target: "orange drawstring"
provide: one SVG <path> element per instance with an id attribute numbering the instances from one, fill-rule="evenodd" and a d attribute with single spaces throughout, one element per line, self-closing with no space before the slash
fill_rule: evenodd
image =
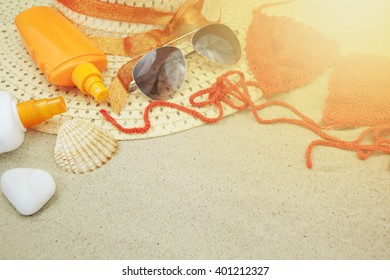
<path id="1" fill-rule="evenodd" d="M 366 130 L 355 140 L 350 142 L 342 140 L 332 136 L 325 132 L 323 128 L 317 124 L 311 119 L 303 114 L 293 106 L 283 101 L 274 100 L 259 104 L 255 104 L 251 98 L 249 92 L 249 87 L 258 87 L 258 83 L 251 81 L 246 81 L 243 73 L 239 71 L 230 71 L 217 78 L 219 79 L 210 87 L 195 93 L 190 96 L 190 102 L 192 106 L 200 108 L 207 106 L 215 106 L 218 110 L 218 115 L 215 117 L 207 117 L 203 115 L 195 109 L 190 108 L 170 102 L 161 100 L 153 101 L 145 108 L 144 115 L 144 126 L 132 128 L 124 128 L 104 109 L 99 111 L 105 118 L 122 132 L 130 134 L 136 134 L 145 133 L 151 128 L 150 113 L 153 108 L 158 107 L 169 107 L 186 113 L 206 123 L 215 123 L 221 120 L 224 115 L 223 102 L 236 110 L 240 111 L 250 108 L 257 121 L 262 124 L 289 123 L 309 129 L 323 139 L 314 141 L 308 146 L 306 153 L 306 164 L 308 168 L 312 168 L 312 162 L 311 157 L 314 147 L 319 146 L 325 146 L 348 150 L 357 151 L 359 159 L 364 160 L 371 156 L 373 152 L 380 152 L 390 154 L 390 139 L 384 138 L 390 135 L 390 125 L 383 125 L 372 127 Z M 286 108 L 296 115 L 300 119 L 288 118 L 283 118 L 265 119 L 259 115 L 262 109 L 272 106 L 280 106 Z M 373 144 L 360 144 L 371 133 Z M 206 99 L 202 101 L 196 100 L 206 95 Z"/>
<path id="2" fill-rule="evenodd" d="M 314 147 L 318 146 L 322 146 L 333 147 L 345 150 L 357 151 L 358 158 L 362 160 L 366 160 L 375 152 L 380 152 L 390 154 L 390 140 L 383 138 L 388 135 L 380 136 L 379 135 L 390 129 L 390 125 L 384 125 L 370 128 L 363 132 L 357 140 L 350 142 L 345 141 L 341 140 L 334 141 L 326 140 L 318 140 L 311 143 L 307 149 L 306 154 L 306 163 L 308 168 L 312 168 L 312 164 L 311 155 Z M 376 131 L 372 138 L 374 144 L 362 144 L 360 143 L 365 137 L 368 134 L 373 131 Z"/>
<path id="3" fill-rule="evenodd" d="M 206 123 L 215 123 L 222 119 L 224 110 L 221 102 L 223 101 L 235 109 L 240 110 L 247 108 L 245 100 L 241 100 L 240 89 L 245 83 L 245 79 L 242 72 L 234 71 L 230 71 L 219 77 L 216 82 L 209 88 L 200 91 L 194 94 L 190 98 L 190 104 L 196 107 L 214 106 L 218 108 L 218 116 L 211 118 L 203 115 L 194 109 L 189 108 L 171 102 L 160 100 L 153 101 L 145 108 L 144 115 L 144 126 L 135 128 L 123 128 L 115 119 L 110 116 L 106 110 L 103 109 L 99 111 L 106 119 L 121 131 L 128 134 L 140 134 L 145 133 L 150 129 L 151 125 L 149 116 L 152 109 L 156 107 L 166 107 L 173 108 L 193 116 Z M 240 77 L 240 81 L 235 84 L 230 81 L 228 77 L 233 75 L 237 73 Z M 242 102 L 242 105 L 238 105 L 226 98 L 229 92 L 233 97 Z M 196 101 L 196 99 L 204 95 L 208 96 L 207 97 L 206 101 Z"/>

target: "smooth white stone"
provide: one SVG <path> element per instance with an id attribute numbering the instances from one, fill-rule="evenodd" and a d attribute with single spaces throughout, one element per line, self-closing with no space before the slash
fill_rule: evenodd
<path id="1" fill-rule="evenodd" d="M 53 177 L 47 172 L 39 169 L 21 168 L 7 170 L 1 177 L 1 189 L 4 195 L 20 214 L 25 215 L 32 215 L 41 209 L 49 200 L 53 195 L 55 193 L 56 187 Z"/>

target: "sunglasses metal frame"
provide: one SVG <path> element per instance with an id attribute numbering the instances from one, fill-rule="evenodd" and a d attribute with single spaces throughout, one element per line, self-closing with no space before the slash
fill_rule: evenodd
<path id="1" fill-rule="evenodd" d="M 154 98 L 140 89 L 134 77 L 134 71 L 141 60 L 146 56 L 152 52 L 155 52 L 161 49 L 169 47 L 170 48 L 176 48 L 182 55 L 184 59 L 184 78 L 186 75 L 186 66 L 187 66 L 185 58 L 192 54 L 196 53 L 202 57 L 216 64 L 223 65 L 231 65 L 237 63 L 241 58 L 242 54 L 241 45 L 237 37 L 236 33 L 225 24 L 217 23 L 212 23 L 204 26 L 198 29 L 189 32 L 167 43 L 160 47 L 158 47 L 150 51 L 139 57 L 133 68 L 132 75 L 133 75 L 133 79 L 129 86 L 129 92 L 131 93 L 138 89 L 145 95 L 152 99 L 157 99 L 159 98 Z M 193 40 L 195 36 L 200 32 L 204 30 L 214 26 L 220 26 L 226 30 L 230 31 L 234 34 L 236 42 L 234 43 L 238 45 L 239 52 L 238 57 L 233 63 L 219 63 L 216 61 L 211 59 L 200 53 L 195 49 Z M 191 51 L 187 52 L 184 51 L 184 43 L 191 47 Z M 182 86 L 183 82 L 181 82 L 179 88 Z M 187 38 L 191 35 L 190 39 Z"/>

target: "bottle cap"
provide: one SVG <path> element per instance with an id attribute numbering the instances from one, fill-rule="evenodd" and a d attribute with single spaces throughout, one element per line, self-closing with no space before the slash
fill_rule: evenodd
<path id="1" fill-rule="evenodd" d="M 102 79 L 102 75 L 98 69 L 91 63 L 82 63 L 75 68 L 72 73 L 72 80 L 75 85 L 84 93 L 92 95 L 99 103 L 104 102 L 109 97 L 109 93 L 103 83 Z"/>
<path id="2" fill-rule="evenodd" d="M 17 104 L 17 109 L 20 120 L 22 124 L 25 128 L 28 128 L 38 124 L 56 115 L 66 112 L 66 104 L 64 99 L 61 95 L 60 97 L 50 98 L 51 99 L 32 100 L 28 101 Z"/>

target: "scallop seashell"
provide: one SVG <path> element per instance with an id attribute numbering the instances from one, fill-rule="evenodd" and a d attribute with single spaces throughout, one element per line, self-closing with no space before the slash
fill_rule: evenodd
<path id="1" fill-rule="evenodd" d="M 116 140 L 103 129 L 100 127 L 88 122 L 80 120 L 71 120 L 62 124 L 58 132 L 56 144 L 54 150 L 55 161 L 59 166 L 69 172 L 77 174 L 81 174 L 93 171 L 109 161 L 118 148 L 118 144 Z"/>

